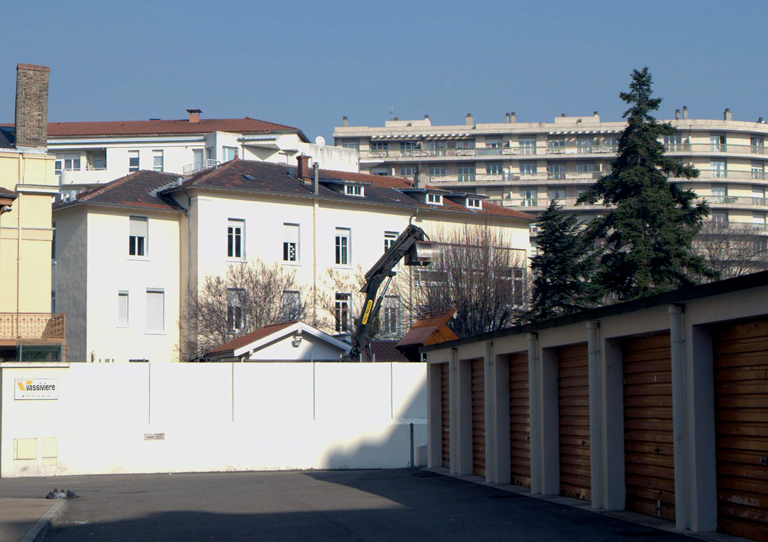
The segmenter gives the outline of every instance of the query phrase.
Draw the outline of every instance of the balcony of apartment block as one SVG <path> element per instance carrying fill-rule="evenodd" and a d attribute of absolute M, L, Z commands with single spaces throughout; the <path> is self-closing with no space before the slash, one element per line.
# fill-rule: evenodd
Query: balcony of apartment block
<path fill-rule="evenodd" d="M 764 158 L 768 156 L 765 145 L 740 144 L 724 143 L 682 143 L 664 144 L 665 152 L 673 155 L 677 154 L 694 155 L 724 155 L 743 156 L 747 155 Z"/>
<path fill-rule="evenodd" d="M 436 176 L 430 178 L 429 183 L 434 185 L 459 186 L 475 186 L 497 184 L 503 185 L 512 183 L 517 184 L 563 184 L 576 185 L 581 184 L 590 185 L 607 172 L 557 172 L 529 173 L 471 174 Z"/>
<path fill-rule="evenodd" d="M 762 184 L 768 179 L 766 172 L 755 170 L 751 171 L 719 169 L 699 169 L 699 175 L 696 181 L 705 180 L 715 182 L 727 181 L 729 183 Z M 677 183 L 690 181 L 688 179 L 680 178 L 671 178 L 672 181 Z"/>
<path fill-rule="evenodd" d="M 725 196 L 701 195 L 696 199 L 700 201 L 705 201 L 709 204 L 711 208 L 717 209 L 724 208 L 742 208 L 746 210 L 751 210 L 768 211 L 768 198 L 761 197 L 741 196 Z"/>
<path fill-rule="evenodd" d="M 529 212 L 544 212 L 553 200 L 548 197 L 528 198 L 511 197 L 500 199 L 491 199 L 494 203 L 519 210 Z M 578 197 L 566 197 L 564 198 L 557 198 L 557 202 L 565 208 L 571 211 L 587 211 L 602 210 L 606 208 L 600 203 L 577 205 Z"/>
<path fill-rule="evenodd" d="M 65 334 L 65 315 L 54 313 L 17 313 L 0 313 L 0 362 L 59 362 L 64 361 L 64 356 L 66 339 Z"/>
<path fill-rule="evenodd" d="M 123 170 L 119 171 L 116 170 L 112 171 L 106 166 L 85 165 L 84 167 L 62 169 L 58 174 L 59 176 L 59 183 L 61 186 L 72 185 L 87 185 L 104 184 L 121 177 L 127 173 Z"/>

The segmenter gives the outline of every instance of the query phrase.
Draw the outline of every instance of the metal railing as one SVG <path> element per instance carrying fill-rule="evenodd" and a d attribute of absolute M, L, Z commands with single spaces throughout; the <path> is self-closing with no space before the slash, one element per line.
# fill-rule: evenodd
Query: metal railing
<path fill-rule="evenodd" d="M 205 159 L 205 160 L 186 165 L 183 168 L 183 175 L 192 175 L 201 171 L 212 168 L 217 167 L 220 163 L 219 161 L 212 159 Z"/>
<path fill-rule="evenodd" d="M 0 338 L 7 339 L 65 339 L 65 315 L 53 313 L 0 313 Z"/>
<path fill-rule="evenodd" d="M 428 183 L 437 185 L 444 184 L 458 184 L 475 183 L 479 184 L 496 183 L 529 182 L 547 181 L 551 183 L 554 182 L 576 182 L 580 181 L 590 183 L 598 179 L 608 172 L 603 171 L 597 171 L 593 172 L 556 172 L 500 174 L 487 174 L 477 173 L 473 175 L 466 174 L 456 175 L 431 176 Z"/>
<path fill-rule="evenodd" d="M 700 153 L 709 154 L 718 153 L 745 154 L 766 155 L 766 147 L 763 145 L 739 144 L 721 143 L 713 143 L 669 143 L 664 145 L 666 152 L 675 153 Z"/>

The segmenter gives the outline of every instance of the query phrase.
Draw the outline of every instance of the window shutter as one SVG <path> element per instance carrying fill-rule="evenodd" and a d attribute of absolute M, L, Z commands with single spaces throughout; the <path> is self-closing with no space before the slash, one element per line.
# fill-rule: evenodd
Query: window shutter
<path fill-rule="evenodd" d="M 284 224 L 283 233 L 284 255 L 284 260 L 298 262 L 299 224 Z"/>
<path fill-rule="evenodd" d="M 147 332 L 164 332 L 164 292 L 148 290 L 147 293 Z"/>
<path fill-rule="evenodd" d="M 148 222 L 147 218 L 143 217 L 130 217 L 130 236 L 147 237 Z"/>
<path fill-rule="evenodd" d="M 128 301 L 129 297 L 127 292 L 120 292 L 118 295 L 118 326 L 128 326 Z"/>

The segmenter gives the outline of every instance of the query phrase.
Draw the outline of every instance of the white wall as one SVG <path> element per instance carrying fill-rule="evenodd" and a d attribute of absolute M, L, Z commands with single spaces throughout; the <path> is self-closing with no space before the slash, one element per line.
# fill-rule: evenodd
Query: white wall
<path fill-rule="evenodd" d="M 410 461 L 409 424 L 414 423 L 415 446 L 426 444 L 426 364 L 315 364 L 307 363 L 229 364 L 148 364 L 80 364 L 27 368 L 5 365 L 0 368 L 0 477 L 41 476 L 87 474 L 341 468 L 402 468 Z M 17 378 L 57 378 L 59 390 L 58 400 L 14 400 L 13 380 Z M 37 459 L 14 460 L 14 439 L 37 439 Z M 43 439 L 54 439 L 57 445 L 56 458 L 42 459 Z M 144 440 L 147 433 L 163 433 L 166 440 Z"/>

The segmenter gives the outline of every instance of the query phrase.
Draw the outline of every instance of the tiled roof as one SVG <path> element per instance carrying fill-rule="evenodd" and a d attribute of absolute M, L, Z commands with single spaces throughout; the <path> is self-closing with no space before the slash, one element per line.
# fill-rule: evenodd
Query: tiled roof
<path fill-rule="evenodd" d="M 296 324 L 296 321 L 290 321 L 281 323 L 265 326 L 250 333 L 218 346 L 208 351 L 207 354 L 227 352 L 232 352 L 249 344 L 257 341 L 292 325 Z"/>
<path fill-rule="evenodd" d="M 15 139 L 13 131 L 6 128 L 5 129 L 0 127 L 0 149 L 5 148 L 15 148 L 14 143 Z"/>
<path fill-rule="evenodd" d="M 1 187 L 0 188 L 0 197 L 16 197 L 17 193 L 11 190 Z"/>
<path fill-rule="evenodd" d="M 371 341 L 370 346 L 376 362 L 407 362 L 409 361 L 407 357 L 395 347 L 398 342 L 395 340 L 379 340 L 375 341 Z"/>
<path fill-rule="evenodd" d="M 231 119 L 201 119 L 197 122 L 190 122 L 186 119 L 178 120 L 105 121 L 63 122 L 48 122 L 48 136 L 53 137 L 139 135 L 199 134 L 217 131 L 241 133 L 286 132 L 301 132 L 298 128 L 246 117 Z"/>
<path fill-rule="evenodd" d="M 82 193 L 73 201 L 55 204 L 54 211 L 76 205 L 86 204 L 124 207 L 147 210 L 156 210 L 180 212 L 185 210 L 170 197 L 156 194 L 157 189 L 178 181 L 179 175 L 142 170 Z"/>
<path fill-rule="evenodd" d="M 397 344 L 401 347 L 417 345 L 417 346 L 433 344 L 459 338 L 447 326 L 455 311 L 451 309 L 440 313 L 423 315 L 417 320 L 413 326 Z"/>
<path fill-rule="evenodd" d="M 460 203 L 444 198 L 442 206 L 427 205 L 422 194 L 403 192 L 402 189 L 412 188 L 412 181 L 402 178 L 320 169 L 319 174 L 321 184 L 318 197 L 356 204 L 381 204 L 414 209 L 414 208 L 523 219 L 531 222 L 537 219 L 532 215 L 487 202 L 483 202 L 483 210 L 470 210 Z M 313 192 L 312 182 L 301 182 L 295 178 L 297 168 L 268 162 L 239 160 L 233 160 L 217 168 L 201 172 L 184 182 L 182 186 L 186 188 L 207 188 L 217 190 L 228 190 L 312 198 Z M 323 184 L 323 180 L 344 180 L 371 183 L 365 186 L 365 197 L 359 198 L 345 195 L 340 189 L 334 189 Z"/>

